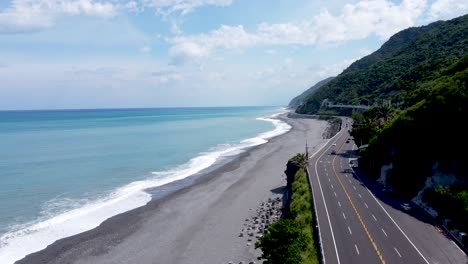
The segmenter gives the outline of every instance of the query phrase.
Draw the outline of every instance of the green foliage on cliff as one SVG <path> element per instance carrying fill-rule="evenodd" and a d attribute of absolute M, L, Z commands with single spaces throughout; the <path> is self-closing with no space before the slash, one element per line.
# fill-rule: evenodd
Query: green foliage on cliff
<path fill-rule="evenodd" d="M 318 245 L 314 238 L 314 213 L 312 196 L 306 171 L 307 161 L 305 154 L 299 153 L 288 161 L 288 165 L 298 168 L 295 173 L 291 183 L 292 193 L 291 201 L 289 205 L 289 212 L 286 216 L 270 226 L 266 235 L 257 242 L 256 247 L 262 249 L 262 256 L 264 263 L 273 264 L 295 263 L 299 264 L 314 264 L 319 263 L 318 253 L 317 249 Z"/>
<path fill-rule="evenodd" d="M 422 84 L 436 79 L 444 74 L 444 69 L 463 58 L 468 52 L 468 14 L 452 20 L 435 22 L 426 26 L 406 29 L 394 35 L 377 51 L 357 61 L 332 80 L 318 89 L 314 93 L 307 97 L 302 105 L 297 108 L 297 113 L 317 114 L 322 108 L 323 99 L 328 99 L 338 104 L 371 105 L 375 103 L 380 103 L 384 100 L 390 100 L 394 103 L 398 103 L 400 107 L 404 108 L 412 106 L 418 98 L 412 94 L 415 90 L 423 89 Z"/>
<path fill-rule="evenodd" d="M 425 201 L 430 203 L 444 218 L 448 218 L 453 220 L 455 226 L 462 230 L 468 230 L 468 191 L 465 186 L 457 184 L 451 188 L 444 187 L 440 186 L 434 189 L 429 191 L 425 196 Z"/>
<path fill-rule="evenodd" d="M 299 226 L 303 235 L 308 243 L 301 253 L 302 261 L 301 263 L 307 264 L 318 263 L 318 258 L 316 245 L 318 244 L 314 242 L 314 222 L 313 224 L 314 213 L 312 195 L 306 171 L 303 167 L 297 172 L 292 186 L 293 190 L 292 199 L 290 207 L 290 216 Z"/>
<path fill-rule="evenodd" d="M 468 142 L 465 138 L 466 133 L 461 125 L 468 115 L 468 76 L 467 59 L 463 59 L 445 70 L 445 74 L 437 79 L 423 84 L 424 96 L 417 94 L 416 96 L 424 98 L 408 109 L 403 111 L 393 118 L 381 125 L 368 130 L 367 132 L 371 137 L 368 148 L 363 153 L 359 164 L 376 176 L 378 175 L 382 165 L 392 163 L 394 167 L 387 176 L 387 183 L 393 186 L 403 195 L 408 197 L 414 197 L 423 186 L 426 178 L 437 172 L 448 174 L 453 174 L 458 177 L 468 179 L 468 169 L 466 149 L 468 148 Z M 356 132 L 363 133 L 368 128 L 364 127 L 357 127 Z"/>
<path fill-rule="evenodd" d="M 299 264 L 303 263 L 301 252 L 306 248 L 309 242 L 306 238 L 298 224 L 294 221 L 290 219 L 281 219 L 268 228 L 268 233 L 261 238 L 256 246 L 262 248 L 262 258 L 265 259 L 264 263 L 269 264 L 282 264 L 286 263 Z"/>

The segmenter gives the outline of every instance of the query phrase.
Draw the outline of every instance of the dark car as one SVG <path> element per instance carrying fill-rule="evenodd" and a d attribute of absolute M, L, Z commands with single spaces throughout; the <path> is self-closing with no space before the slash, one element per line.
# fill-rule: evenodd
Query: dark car
<path fill-rule="evenodd" d="M 331 152 L 332 155 L 335 155 L 336 153 L 335 149 L 334 151 L 333 149 Z"/>

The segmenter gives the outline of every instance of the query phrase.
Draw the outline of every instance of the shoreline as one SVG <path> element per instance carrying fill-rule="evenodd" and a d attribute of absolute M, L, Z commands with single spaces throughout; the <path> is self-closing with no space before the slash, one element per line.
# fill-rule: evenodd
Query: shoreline
<path fill-rule="evenodd" d="M 272 192 L 285 184 L 284 170 L 288 159 L 299 152 L 304 152 L 305 136 L 311 148 L 318 148 L 328 140 L 323 138 L 328 127 L 328 122 L 320 120 L 296 118 L 290 119 L 283 116 L 274 117 L 286 122 L 293 127 L 288 132 L 272 138 L 266 143 L 248 148 L 241 154 L 231 157 L 219 165 L 182 180 L 177 181 L 146 191 L 152 195 L 152 199 L 148 204 L 112 217 L 106 220 L 94 229 L 69 237 L 58 240 L 43 250 L 31 254 L 15 263 L 200 263 L 228 263 L 230 259 L 236 263 L 253 260 L 260 255 L 253 245 L 247 246 L 238 237 L 245 220 L 250 217 L 261 203 L 281 194 Z M 267 174 L 277 174 L 268 178 Z M 303 136 L 300 141 L 297 136 Z"/>

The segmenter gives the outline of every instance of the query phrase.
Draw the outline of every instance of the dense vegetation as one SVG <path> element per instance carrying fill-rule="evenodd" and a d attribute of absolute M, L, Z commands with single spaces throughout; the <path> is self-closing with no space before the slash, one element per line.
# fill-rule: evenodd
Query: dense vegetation
<path fill-rule="evenodd" d="M 466 150 L 468 146 L 468 142 L 465 138 L 466 133 L 461 127 L 468 114 L 468 55 L 457 63 L 445 70 L 443 75 L 437 79 L 423 84 L 412 96 L 423 98 L 407 110 L 399 111 L 390 111 L 390 119 L 385 122 L 376 115 L 365 113 L 361 116 L 367 117 L 356 123 L 356 128 L 352 133 L 355 139 L 361 139 L 365 142 L 369 142 L 369 147 L 362 152 L 359 164 L 372 175 L 378 176 L 382 165 L 392 163 L 393 167 L 387 175 L 386 182 L 406 198 L 412 198 L 423 188 L 428 177 L 438 175 L 439 180 L 434 187 L 426 192 L 425 201 L 430 203 L 442 216 L 450 217 L 456 222 L 463 225 L 468 230 L 468 184 L 468 167 Z M 446 206 L 448 201 L 452 201 L 451 206 Z"/>
<path fill-rule="evenodd" d="M 384 100 L 388 100 L 402 108 L 408 108 L 416 102 L 410 98 L 410 93 L 419 88 L 421 84 L 439 77 L 444 69 L 458 60 L 468 53 L 468 14 L 449 21 L 439 21 L 426 26 L 406 29 L 394 35 L 377 51 L 357 61 L 332 80 L 318 89 L 306 98 L 303 104 L 295 110 L 300 113 L 316 114 L 323 110 L 322 103 L 324 99 L 328 99 L 338 104 L 370 105 L 376 103 L 381 104 Z"/>
<path fill-rule="evenodd" d="M 292 99 L 288 105 L 290 107 L 295 108 L 302 104 L 303 103 L 305 98 L 310 95 L 316 90 L 326 84 L 334 78 L 335 77 L 329 77 L 325 79 L 321 81 L 320 81 L 305 91 L 301 94 Z"/>
<path fill-rule="evenodd" d="M 287 180 L 292 190 L 292 196 L 288 212 L 285 217 L 268 227 L 268 231 L 255 246 L 262 249 L 262 257 L 267 264 L 310 264 L 319 263 L 317 248 L 317 242 L 314 236 L 314 213 L 312 196 L 305 167 L 307 163 L 307 155 L 299 153 L 288 161 L 288 169 L 294 172 L 294 177 L 289 179 L 292 181 Z"/>
<path fill-rule="evenodd" d="M 404 198 L 414 198 L 425 186 L 423 201 L 430 204 L 438 213 L 440 218 L 450 218 L 458 228 L 468 231 L 468 158 L 467 150 L 468 142 L 464 137 L 463 123 L 468 115 L 468 14 L 448 21 L 439 21 L 423 27 L 406 29 L 394 35 L 377 51 L 354 63 L 341 74 L 306 98 L 305 103 L 295 110 L 300 113 L 319 114 L 330 110 L 322 106 L 324 98 L 339 104 L 360 104 L 375 106 L 364 112 L 335 111 L 335 114 L 351 114 L 354 120 L 352 135 L 358 145 L 369 144 L 361 153 L 359 164 L 361 170 L 371 177 L 380 177 L 382 165 L 392 165 L 386 176 L 386 184 Z"/>

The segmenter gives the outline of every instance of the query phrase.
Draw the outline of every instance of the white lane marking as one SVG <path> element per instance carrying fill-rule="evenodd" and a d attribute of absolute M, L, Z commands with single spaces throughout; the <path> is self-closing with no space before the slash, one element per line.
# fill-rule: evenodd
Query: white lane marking
<path fill-rule="evenodd" d="M 330 178 L 328 178 L 329 183 L 330 182 Z"/>
<path fill-rule="evenodd" d="M 351 236 L 352 234 L 352 232 L 349 226 L 348 225 L 348 229 Z"/>
<path fill-rule="evenodd" d="M 340 260 L 336 243 L 334 235 L 333 229 L 330 218 L 327 205 L 325 199 L 323 192 L 323 190 L 321 184 L 319 176 L 318 178 L 318 173 L 317 169 L 318 165 L 318 158 L 315 163 L 315 171 L 316 175 L 319 185 L 319 187 L 324 204 L 327 217 L 330 228 L 332 239 L 338 264 L 340 264 Z M 324 255 L 324 252 L 322 248 L 322 252 Z M 324 258 L 325 261 L 325 255 L 323 258 Z"/>
<path fill-rule="evenodd" d="M 343 212 L 342 213 L 345 220 L 346 218 L 345 213 Z"/>
<path fill-rule="evenodd" d="M 336 191 L 335 193 L 334 191 L 334 196 L 337 197 Z"/>
<path fill-rule="evenodd" d="M 349 183 L 351 184 L 352 183 L 350 179 L 348 179 Z"/>
<path fill-rule="evenodd" d="M 356 187 L 353 185 L 354 190 L 356 190 Z"/>
<path fill-rule="evenodd" d="M 346 175 L 345 173 L 345 177 L 348 177 L 347 173 Z"/>
<path fill-rule="evenodd" d="M 402 256 L 399 252 L 395 246 L 394 248 L 399 257 L 401 258 Z"/>
<path fill-rule="evenodd" d="M 387 238 L 388 236 L 384 229 L 383 228 L 381 229 L 383 233 L 384 233 Z"/>
<path fill-rule="evenodd" d="M 373 217 L 375 221 L 377 221 L 376 217 L 372 214 L 372 218 Z"/>
<path fill-rule="evenodd" d="M 427 264 L 431 264 L 428 261 L 415 245 L 409 238 L 406 234 L 396 222 L 390 215 L 382 205 L 367 187 L 356 173 L 355 173 L 353 169 L 353 173 L 359 180 L 364 186 L 366 186 L 367 190 L 369 193 L 381 208 L 391 220 L 399 230 L 410 243 L 413 247 Z"/>
<path fill-rule="evenodd" d="M 331 188 L 334 189 L 333 183 L 332 185 L 331 183 Z"/>
<path fill-rule="evenodd" d="M 358 255 L 360 254 L 358 248 L 356 244 L 355 243 L 355 248 Z"/>
<path fill-rule="evenodd" d="M 338 204 L 341 208 L 341 204 L 338 200 Z"/>
<path fill-rule="evenodd" d="M 358 194 L 359 198 L 362 198 L 361 194 Z"/>
<path fill-rule="evenodd" d="M 321 241 L 323 241 L 322 238 L 320 224 L 319 219 L 320 218 L 316 217 L 317 225 L 317 229 L 320 242 Z M 317 208 L 315 196 L 315 192 L 312 191 L 313 201 L 315 214 L 317 215 Z M 325 264 L 325 257 L 322 243 L 319 243 L 322 254 L 322 260 Z M 312 182 L 310 178 L 310 175 L 312 174 L 309 173 L 308 166 L 306 166 L 306 169 L 309 179 L 310 186 L 313 191 L 313 189 Z M 314 153 L 311 158 L 316 154 Z M 317 177 L 318 179 L 318 176 Z"/>
<path fill-rule="evenodd" d="M 317 160 L 316 158 L 315 166 L 315 170 L 321 193 L 322 198 L 324 202 L 325 207 L 329 225 L 330 225 L 331 232 L 333 244 L 334 244 L 335 252 L 337 259 L 337 263 L 340 264 L 340 261 L 337 248 L 336 243 L 334 236 L 333 229 L 331 224 L 329 215 L 324 196 L 319 177 L 318 176 L 317 165 L 319 160 L 323 157 L 324 153 L 322 153 L 322 154 Z M 310 156 L 309 160 L 310 159 L 314 158 L 316 154 L 323 150 L 326 146 L 326 144 L 325 143 L 322 147 Z M 317 217 L 317 221 L 318 231 L 320 241 L 323 241 L 321 236 L 319 218 Z M 325 253 L 323 249 L 323 245 L 324 244 L 320 243 L 321 250 L 323 263 L 325 263 Z M 335 135 L 332 139 L 328 140 L 327 144 L 328 143 L 334 138 L 340 136 L 343 134 L 344 128 L 342 128 L 340 132 Z M 315 201 L 316 201 L 315 197 L 315 193 L 312 191 L 315 212 L 317 216 L 317 214 L 316 208 L 317 208 Z M 310 178 L 311 173 L 310 175 L 308 168 L 306 165 L 306 169 L 309 176 L 309 180 L 311 187 L 312 188 L 313 188 L 311 179 Z M 325 169 L 326 171 L 326 167 L 324 167 Z"/>
<path fill-rule="evenodd" d="M 368 203 L 364 203 L 365 207 L 368 209 L 369 208 L 367 204 Z"/>

